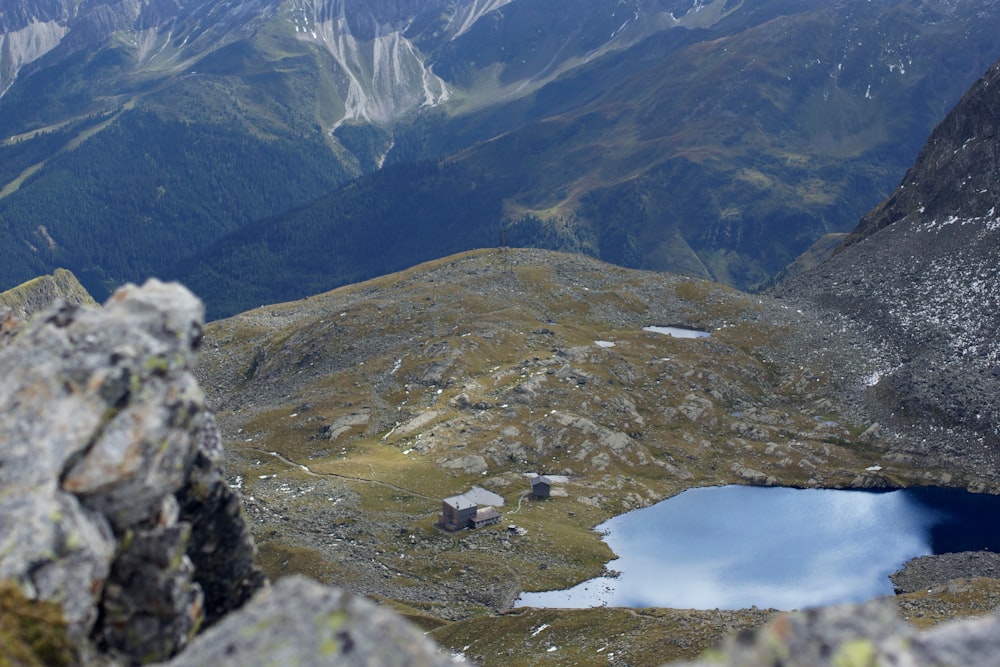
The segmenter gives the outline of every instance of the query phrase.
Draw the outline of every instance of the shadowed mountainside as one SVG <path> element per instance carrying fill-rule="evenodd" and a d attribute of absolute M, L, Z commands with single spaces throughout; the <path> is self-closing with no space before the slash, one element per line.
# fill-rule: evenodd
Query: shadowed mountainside
<path fill-rule="evenodd" d="M 1000 328 L 1000 244 L 1000 147 L 996 111 L 1000 104 L 1000 62 L 981 78 L 933 133 L 914 164 L 892 196 L 866 216 L 831 259 L 778 285 L 774 294 L 810 301 L 826 311 L 846 315 L 868 331 L 868 336 L 886 349 L 886 359 L 873 394 L 878 396 L 879 420 L 925 428 L 928 447 L 951 447 L 960 438 L 995 458 L 1000 442 L 1000 406 L 994 398 L 1000 393 L 1000 349 L 996 333 Z"/>
<path fill-rule="evenodd" d="M 494 245 L 505 229 L 511 244 L 581 252 L 626 266 L 686 273 L 743 288 L 761 286 L 824 233 L 846 231 L 893 186 L 934 124 L 999 53 L 1000 5 L 996 0 L 863 1 L 771 0 L 754 2 L 654 0 L 465 0 L 453 3 L 306 1 L 64 3 L 52 0 L 33 13 L 16 1 L 0 28 L 0 284 L 7 287 L 65 266 L 99 299 L 123 281 L 140 282 L 149 275 L 181 279 L 202 295 L 211 318 L 348 284 L 463 250 Z M 383 236 L 414 247 L 414 254 L 378 247 Z M 456 201 L 470 210 L 464 217 L 454 214 Z"/>

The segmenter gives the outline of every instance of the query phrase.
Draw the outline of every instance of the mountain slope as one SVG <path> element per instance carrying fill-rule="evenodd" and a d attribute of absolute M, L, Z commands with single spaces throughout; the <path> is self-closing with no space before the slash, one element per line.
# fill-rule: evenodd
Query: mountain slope
<path fill-rule="evenodd" d="M 941 446 L 939 432 L 946 428 L 953 441 L 957 434 L 995 457 L 1000 443 L 1000 408 L 995 399 L 1000 391 L 1000 349 L 997 345 L 1000 316 L 1000 151 L 996 112 L 1000 104 L 1000 66 L 998 62 L 979 80 L 935 130 L 900 185 L 886 201 L 868 213 L 833 257 L 815 269 L 792 278 L 777 288 L 777 294 L 809 299 L 827 309 L 847 314 L 869 329 L 892 352 L 873 394 L 888 420 L 915 422 L 929 430 L 928 447 Z"/>
<path fill-rule="evenodd" d="M 452 88 L 431 71 L 431 52 L 441 50 L 441 68 L 450 57 L 442 51 L 480 43 L 473 33 L 483 17 L 497 17 L 505 2 L 416 3 L 267 0 L 232 2 L 85 2 L 13 3 L 0 14 L 0 136 L 8 137 L 0 146 L 0 235 L 4 239 L 0 283 L 14 284 L 55 266 L 70 266 L 99 298 L 116 284 L 155 273 L 201 249 L 227 232 L 314 200 L 359 172 L 377 170 L 392 145 L 392 123 L 407 114 L 448 101 Z M 546 60 L 544 76 L 528 67 L 489 86 L 477 77 L 476 94 L 488 98 L 498 86 L 524 87 L 526 77 L 545 83 L 584 52 L 550 44 L 536 52 Z M 625 26 L 610 37 L 590 40 L 586 57 L 631 43 L 647 29 Z M 512 58 L 509 52 L 482 67 L 494 72 Z M 586 14 L 572 20 L 589 25 L 611 20 Z M 537 23 L 559 12 L 528 16 Z"/>
<path fill-rule="evenodd" d="M 582 228 L 598 239 L 592 253 L 610 261 L 645 268 L 692 271 L 741 288 L 763 283 L 824 232 L 849 230 L 860 214 L 887 193 L 934 125 L 996 56 L 991 51 L 995 6 L 938 7 L 900 3 L 836 3 L 832 5 L 764 3 L 752 18 L 735 11 L 691 43 L 670 32 L 658 35 L 618 59 L 610 57 L 579 73 L 559 91 L 594 90 L 600 94 L 458 154 L 459 160 L 521 182 L 505 203 L 510 219 L 525 215 Z M 947 80 L 937 54 L 951 52 L 959 39 L 975 64 L 965 80 Z M 676 249 L 678 238 L 698 260 L 695 265 Z M 954 86 L 942 107 L 942 86 Z"/>
<path fill-rule="evenodd" d="M 476 245 L 493 244 L 505 226 L 512 243 L 581 251 L 629 266 L 682 271 L 746 288 L 762 284 L 821 234 L 846 230 L 890 188 L 916 152 L 920 141 L 987 64 L 999 57 L 1000 3 L 959 0 L 864 2 L 690 0 L 474 0 L 421 2 L 268 0 L 196 3 L 85 0 L 78 3 L 13 4 L 0 18 L 0 137 L 0 284 L 12 285 L 60 265 L 72 269 L 99 299 L 114 285 L 153 273 L 191 280 L 216 315 L 317 291 Z M 356 246 L 342 245 L 336 266 L 294 262 L 296 245 L 274 246 L 274 238 L 294 238 L 301 247 L 321 247 L 330 236 L 343 238 L 336 215 L 368 206 L 359 196 L 386 183 L 376 172 L 387 165 L 420 174 L 427 162 L 444 162 L 436 186 L 402 184 L 392 198 L 423 216 L 408 225 L 427 234 L 420 256 L 404 260 L 372 259 L 375 232 L 360 231 Z M 477 208 L 501 214 L 469 218 L 459 238 L 443 233 L 436 212 L 475 184 Z M 258 257 L 276 279 L 235 300 L 238 286 L 264 271 L 243 260 Z M 287 234 L 302 219 L 331 221 Z M 357 176 L 358 186 L 337 189 Z"/>
<path fill-rule="evenodd" d="M 1000 27 L 997 5 L 946 11 L 900 3 L 841 3 L 820 8 L 802 2 L 791 12 L 787 3 L 770 3 L 750 17 L 734 12 L 708 29 L 663 31 L 628 49 L 586 64 L 518 100 L 460 115 L 429 112 L 398 128 L 386 164 L 448 153 L 446 178 L 435 189 L 399 181 L 391 196 L 431 215 L 411 222 L 414 228 L 433 229 L 433 210 L 449 208 L 452 196 L 475 187 L 475 198 L 502 210 L 501 218 L 469 216 L 471 244 L 456 247 L 452 237 L 440 241 L 451 251 L 496 243 L 504 227 L 510 243 L 583 252 L 625 266 L 683 272 L 746 288 L 765 284 L 816 239 L 832 231 L 845 232 L 889 190 L 949 106 L 996 56 L 992 30 Z M 274 221 L 278 228 L 293 227 L 320 247 L 340 226 L 339 210 L 365 205 L 352 198 L 385 180 L 373 175 L 361 186 L 318 202 L 312 212 Z M 201 253 L 199 263 L 233 267 L 245 256 L 270 256 L 274 270 L 282 263 L 264 227 Z M 348 282 L 325 267 L 308 269 L 308 261 L 291 269 L 309 287 L 330 287 Z M 954 53 L 955 40 L 961 40 L 970 72 L 963 78 L 945 74 L 955 64 L 939 54 Z M 310 291 L 282 291 L 276 287 L 241 304 L 288 299 Z M 378 272 L 365 252 L 353 254 L 364 276 Z M 216 281 L 187 273 L 178 269 L 204 294 Z M 299 225 L 303 218 L 328 221 L 322 228 Z M 388 268 L 405 268 L 405 260 Z"/>

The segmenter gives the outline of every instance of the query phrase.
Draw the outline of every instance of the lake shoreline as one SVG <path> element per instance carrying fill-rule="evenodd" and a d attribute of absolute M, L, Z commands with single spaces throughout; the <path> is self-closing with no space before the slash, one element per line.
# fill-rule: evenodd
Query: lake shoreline
<path fill-rule="evenodd" d="M 596 527 L 618 557 L 607 564 L 606 573 L 565 590 L 521 593 L 515 607 L 591 608 L 600 606 L 710 609 L 764 607 L 788 609 L 857 602 L 894 594 L 893 576 L 915 558 L 933 558 L 939 554 L 986 549 L 1000 550 L 1000 538 L 983 534 L 984 519 L 1000 509 L 1000 497 L 941 487 L 920 487 L 893 490 L 813 489 L 729 485 L 691 489 L 646 508 L 622 514 Z M 969 576 L 990 576 L 988 568 L 972 569 Z"/>

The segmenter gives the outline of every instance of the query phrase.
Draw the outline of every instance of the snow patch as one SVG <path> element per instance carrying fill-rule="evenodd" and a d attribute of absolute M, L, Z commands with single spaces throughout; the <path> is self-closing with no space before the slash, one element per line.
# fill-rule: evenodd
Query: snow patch
<path fill-rule="evenodd" d="M 994 205 L 984 216 L 960 218 L 953 215 L 949 216 L 943 220 L 933 219 L 925 221 L 915 226 L 915 230 L 922 233 L 939 232 L 946 227 L 957 223 L 962 226 L 981 225 L 986 232 L 991 232 L 1000 230 L 1000 217 L 997 216 L 996 208 Z M 923 213 L 923 207 L 919 207 L 918 212 Z"/>
<path fill-rule="evenodd" d="M 642 329 L 649 332 L 657 333 L 677 338 L 702 338 L 710 336 L 710 332 L 678 327 L 664 326 L 647 326 Z"/>
<path fill-rule="evenodd" d="M 540 633 L 551 626 L 547 625 L 549 624 L 543 624 L 537 628 L 531 633 L 530 637 L 535 637 Z"/>

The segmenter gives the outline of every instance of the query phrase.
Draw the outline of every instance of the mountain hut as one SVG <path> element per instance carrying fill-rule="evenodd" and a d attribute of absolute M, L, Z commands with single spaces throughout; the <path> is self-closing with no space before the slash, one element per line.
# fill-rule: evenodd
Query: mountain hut
<path fill-rule="evenodd" d="M 476 517 L 478 508 L 475 502 L 463 494 L 453 496 L 442 500 L 442 510 L 439 516 L 439 522 L 441 526 L 450 531 L 456 531 L 469 527 Z"/>
<path fill-rule="evenodd" d="M 484 507 L 477 510 L 476 514 L 472 521 L 472 527 L 476 529 L 489 525 L 497 524 L 501 519 L 501 515 L 494 507 Z"/>
<path fill-rule="evenodd" d="M 534 498 L 539 499 L 544 499 L 549 498 L 551 491 L 551 480 L 547 477 L 543 475 L 539 475 L 532 478 L 530 482 L 531 486 L 531 493 Z"/>

